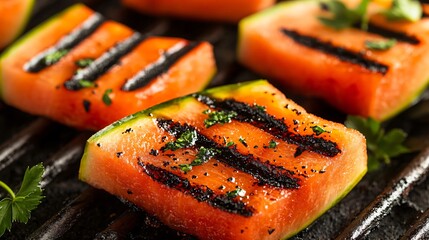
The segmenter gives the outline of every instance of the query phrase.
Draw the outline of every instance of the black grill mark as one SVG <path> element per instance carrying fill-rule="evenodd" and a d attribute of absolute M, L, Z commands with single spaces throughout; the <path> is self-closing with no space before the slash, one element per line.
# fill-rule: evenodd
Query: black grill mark
<path fill-rule="evenodd" d="M 322 52 L 337 58 L 342 61 L 357 65 L 362 67 L 372 72 L 379 73 L 385 75 L 389 69 L 387 65 L 365 58 L 362 54 L 351 51 L 341 47 L 334 46 L 329 42 L 325 42 L 318 39 L 310 36 L 302 35 L 296 31 L 283 28 L 282 27 L 281 32 L 293 40 L 297 43 L 302 45 Z"/>
<path fill-rule="evenodd" d="M 162 168 L 153 165 L 148 163 L 144 163 L 139 160 L 138 163 L 142 168 L 145 174 L 149 176 L 154 180 L 171 188 L 183 192 L 184 194 L 192 196 L 195 199 L 200 202 L 206 202 L 211 206 L 227 212 L 240 215 L 246 217 L 251 217 L 255 211 L 253 207 L 248 206 L 243 202 L 237 199 L 231 198 L 224 194 L 217 194 L 211 189 L 205 185 L 191 184 L 188 179 L 181 177 L 170 172 Z"/>
<path fill-rule="evenodd" d="M 94 81 L 109 70 L 110 68 L 118 62 L 120 58 L 132 51 L 135 47 L 143 41 L 147 37 L 135 32 L 133 35 L 122 41 L 118 43 L 98 58 L 87 67 L 78 71 L 72 78 L 64 83 L 65 88 L 69 90 L 78 90 L 82 88 L 80 84 L 80 80 Z"/>
<path fill-rule="evenodd" d="M 124 91 L 132 91 L 143 87 L 150 83 L 153 79 L 162 74 L 166 73 L 178 60 L 200 44 L 199 42 L 192 42 L 184 46 L 180 46 L 183 44 L 178 44 L 169 49 L 155 62 L 151 64 L 142 70 L 133 77 L 131 79 L 127 80 L 125 84 L 120 88 Z"/>
<path fill-rule="evenodd" d="M 197 140 L 194 147 L 203 147 L 216 149 L 218 150 L 214 158 L 234 168 L 249 174 L 258 180 L 260 185 L 267 185 L 275 187 L 284 188 L 295 189 L 299 188 L 298 179 L 293 177 L 292 178 L 293 172 L 282 168 L 284 167 L 272 165 L 268 162 L 264 162 L 260 159 L 250 154 L 248 155 L 244 155 L 237 151 L 235 147 L 224 147 L 211 140 L 197 131 Z M 176 138 L 186 131 L 196 131 L 196 129 L 188 125 L 182 125 L 171 120 L 157 119 L 158 126 L 176 137 Z"/>
<path fill-rule="evenodd" d="M 414 36 L 408 35 L 405 33 L 392 30 L 384 28 L 380 26 L 378 26 L 372 23 L 370 23 L 369 22 L 367 31 L 371 33 L 379 35 L 385 38 L 393 38 L 397 40 L 398 41 L 416 45 L 420 44 L 420 40 L 416 37 Z M 356 25 L 353 27 L 360 28 L 360 23 L 359 25 Z"/>
<path fill-rule="evenodd" d="M 198 101 L 203 103 L 212 108 L 230 111 L 235 111 L 238 115 L 234 119 L 243 122 L 249 123 L 280 139 L 289 143 L 297 145 L 298 147 L 294 156 L 298 156 L 305 150 L 317 153 L 329 157 L 333 157 L 342 152 L 341 151 L 336 143 L 313 135 L 299 135 L 293 132 L 289 131 L 289 127 L 285 124 L 283 120 L 275 118 L 275 117 L 256 107 L 253 107 L 245 103 L 236 101 L 232 99 L 218 100 L 205 95 L 198 94 L 194 94 L 194 96 Z"/>
<path fill-rule="evenodd" d="M 97 13 L 94 13 L 77 28 L 67 35 L 60 39 L 58 43 L 55 46 L 51 47 L 35 56 L 29 61 L 23 67 L 26 72 L 36 73 L 40 71 L 49 66 L 45 62 L 45 57 L 55 52 L 63 50 L 70 50 L 76 46 L 95 31 L 104 21 L 103 16 Z"/>

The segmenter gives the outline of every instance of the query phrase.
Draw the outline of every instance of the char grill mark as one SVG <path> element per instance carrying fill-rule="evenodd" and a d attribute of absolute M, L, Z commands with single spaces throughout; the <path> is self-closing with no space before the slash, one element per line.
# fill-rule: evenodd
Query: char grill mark
<path fill-rule="evenodd" d="M 388 72 L 389 68 L 387 65 L 383 64 L 367 58 L 362 55 L 362 54 L 348 50 L 342 47 L 335 46 L 331 43 L 322 41 L 314 37 L 310 36 L 303 35 L 293 30 L 282 28 L 281 31 L 284 35 L 288 37 L 294 41 L 298 44 L 305 46 L 312 49 L 317 50 L 331 56 L 335 57 L 341 61 L 350 63 L 361 67 L 366 69 L 371 72 L 378 73 L 384 75 Z"/>
<path fill-rule="evenodd" d="M 249 174 L 258 180 L 258 184 L 281 188 L 291 189 L 295 189 L 299 188 L 298 179 L 293 177 L 293 172 L 280 166 L 273 165 L 258 158 L 253 156 L 252 154 L 244 155 L 237 151 L 236 147 L 224 147 L 211 140 L 199 132 L 193 127 L 187 124 L 183 125 L 179 123 L 169 120 L 157 119 L 158 126 L 177 138 L 187 131 L 197 131 L 197 139 L 193 147 L 202 147 L 216 149 L 216 153 L 214 157 L 219 161 L 224 163 L 236 169 Z"/>
<path fill-rule="evenodd" d="M 87 67 L 79 71 L 69 80 L 64 83 L 65 88 L 69 90 L 78 90 L 82 88 L 80 81 L 84 80 L 87 81 L 95 81 L 99 77 L 104 74 L 113 66 L 119 61 L 121 57 L 122 57 L 130 52 L 147 37 L 138 33 L 134 33 L 133 35 L 122 41 L 118 43 L 98 58 Z"/>
<path fill-rule="evenodd" d="M 143 87 L 147 85 L 155 78 L 165 73 L 182 57 L 195 48 L 201 43 L 198 42 L 192 42 L 183 46 L 183 43 L 176 44 L 161 55 L 159 59 L 155 62 L 146 67 L 135 75 L 135 76 L 125 82 L 121 89 L 124 91 L 133 91 Z"/>
<path fill-rule="evenodd" d="M 23 67 L 26 72 L 36 73 L 48 67 L 53 64 L 48 65 L 45 60 L 47 56 L 56 52 L 61 51 L 68 51 L 72 49 L 89 36 L 98 29 L 98 28 L 104 21 L 104 17 L 98 13 L 94 13 L 77 28 L 75 29 L 69 34 L 60 39 L 58 43 L 55 46 L 51 47 L 35 56 L 29 61 Z"/>
<path fill-rule="evenodd" d="M 229 197 L 225 194 L 218 194 L 208 187 L 204 185 L 193 184 L 187 179 L 179 176 L 162 168 L 153 165 L 148 163 L 144 163 L 139 160 L 138 163 L 142 168 L 145 174 L 149 176 L 154 180 L 169 187 L 180 191 L 187 195 L 191 196 L 195 199 L 200 202 L 206 202 L 211 206 L 227 212 L 237 214 L 246 217 L 251 217 L 254 212 L 254 208 L 248 206 L 243 202 Z"/>
<path fill-rule="evenodd" d="M 385 38 L 392 38 L 397 40 L 398 41 L 408 43 L 413 45 L 417 45 L 420 44 L 420 40 L 416 37 L 411 35 L 407 35 L 406 33 L 396 31 L 384 28 L 380 26 L 378 26 L 372 23 L 370 23 L 369 22 L 367 31 L 371 33 L 379 35 Z M 360 23 L 359 25 L 356 25 L 353 27 L 360 28 Z"/>
<path fill-rule="evenodd" d="M 298 147 L 294 156 L 299 156 L 304 151 L 311 151 L 329 157 L 333 157 L 342 152 L 341 151 L 336 143 L 322 138 L 317 137 L 314 135 L 300 135 L 289 131 L 289 127 L 280 119 L 276 119 L 275 117 L 256 107 L 253 107 L 245 103 L 236 101 L 232 99 L 218 100 L 205 95 L 198 94 L 194 94 L 194 96 L 198 101 L 207 105 L 211 108 L 222 110 L 233 111 L 239 114 L 233 119 L 243 122 L 247 122 L 260 129 L 288 143 L 297 145 Z"/>

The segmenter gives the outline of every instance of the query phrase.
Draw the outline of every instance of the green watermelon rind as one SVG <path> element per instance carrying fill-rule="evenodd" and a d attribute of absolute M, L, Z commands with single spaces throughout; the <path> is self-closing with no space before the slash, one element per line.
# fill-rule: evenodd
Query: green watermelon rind
<path fill-rule="evenodd" d="M 179 105 L 194 99 L 191 94 L 179 98 L 173 99 L 139 112 L 135 113 L 115 122 L 96 133 L 86 141 L 89 143 L 94 143 L 104 136 L 115 130 L 118 127 L 126 128 L 142 118 L 150 117 L 153 112 L 167 108 L 173 105 Z M 346 196 L 360 181 L 365 175 L 368 169 L 364 169 L 361 174 L 357 176 L 343 192 L 338 196 L 336 200 L 331 202 L 326 208 L 320 210 L 320 213 L 316 215 L 295 232 L 286 235 L 283 239 L 289 238 L 295 235 L 310 225 L 327 211 L 330 209 Z M 234 91 L 243 91 L 243 87 L 250 87 L 269 83 L 265 80 L 254 80 L 256 81 L 251 81 L 217 87 L 202 91 L 201 93 L 210 95 L 216 93 L 228 93 L 230 95 L 234 95 Z M 86 164 L 86 160 L 88 157 L 88 148 L 89 144 L 87 144 L 85 148 L 81 163 L 79 176 L 80 180 L 84 180 L 83 172 L 85 172 Z"/>
<path fill-rule="evenodd" d="M 240 60 L 240 45 L 242 42 L 243 36 L 243 32 L 247 25 L 260 21 L 275 15 L 281 13 L 286 9 L 294 6 L 300 4 L 318 4 L 324 1 L 318 0 L 295 0 L 291 1 L 279 3 L 272 7 L 254 14 L 242 19 L 239 23 L 238 30 L 238 45 L 236 54 Z M 417 101 L 421 95 L 429 86 L 429 75 L 427 79 L 420 87 L 416 88 L 413 94 L 410 94 L 409 98 L 394 108 L 389 109 L 389 112 L 384 113 L 380 121 L 385 121 L 392 118 L 400 113 L 409 107 L 413 105 L 413 103 Z"/>
<path fill-rule="evenodd" d="M 2 84 L 4 76 L 3 77 L 2 68 L 2 63 L 4 60 L 14 56 L 14 52 L 21 47 L 26 46 L 26 44 L 31 44 L 32 37 L 58 21 L 61 21 L 61 16 L 62 16 L 73 9 L 73 8 L 85 6 L 82 4 L 76 4 L 71 7 L 59 13 L 48 19 L 22 36 L 11 45 L 7 48 L 5 50 L 0 56 L 0 99 L 3 99 L 4 102 L 3 96 L 3 91 Z"/>

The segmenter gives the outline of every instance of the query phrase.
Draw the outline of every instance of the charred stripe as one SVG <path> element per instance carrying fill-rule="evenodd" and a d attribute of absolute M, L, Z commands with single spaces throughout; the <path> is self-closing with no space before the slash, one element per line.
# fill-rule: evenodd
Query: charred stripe
<path fill-rule="evenodd" d="M 293 30 L 282 28 L 281 32 L 291 39 L 297 43 L 312 49 L 319 51 L 337 58 L 342 61 L 357 65 L 366 69 L 369 71 L 385 75 L 390 68 L 386 65 L 364 57 L 362 54 L 348 50 L 344 48 L 332 45 L 332 43 L 322 41 L 314 37 L 310 36 L 303 35 Z"/>
<path fill-rule="evenodd" d="M 199 101 L 207 105 L 211 108 L 222 110 L 233 111 L 239 114 L 234 119 L 242 122 L 246 122 L 251 124 L 278 138 L 291 144 L 294 144 L 298 146 L 295 155 L 296 156 L 300 155 L 305 150 L 317 153 L 329 157 L 333 157 L 342 152 L 341 151 L 336 143 L 313 135 L 299 135 L 293 132 L 289 131 L 289 128 L 282 119 L 278 119 L 257 107 L 251 106 L 249 104 L 237 101 L 232 99 L 220 100 L 205 95 L 197 94 L 192 95 Z"/>
<path fill-rule="evenodd" d="M 112 66 L 116 64 L 120 59 L 122 57 L 130 52 L 147 37 L 135 32 L 133 35 L 122 41 L 118 43 L 103 54 L 88 66 L 83 69 L 79 70 L 72 78 L 64 83 L 65 88 L 69 90 L 78 90 L 82 88 L 80 82 L 81 80 L 90 81 L 94 81 L 109 70 Z"/>
<path fill-rule="evenodd" d="M 97 13 L 95 13 L 84 21 L 79 27 L 75 28 L 72 32 L 65 36 L 60 39 L 55 46 L 51 47 L 44 51 L 40 53 L 34 57 L 23 66 L 24 70 L 28 72 L 36 73 L 51 65 L 57 62 L 47 63 L 46 57 L 57 52 L 64 51 L 69 51 L 98 29 L 98 28 L 104 21 L 103 16 Z"/>
<path fill-rule="evenodd" d="M 413 45 L 417 45 L 421 42 L 417 37 L 409 35 L 405 33 L 392 30 L 384 28 L 380 26 L 378 26 L 372 23 L 370 23 L 369 22 L 367 31 L 371 33 L 376 34 L 388 39 L 392 38 L 397 40 L 398 41 L 408 43 Z M 356 28 L 360 28 L 360 23 L 359 26 L 355 26 Z"/>
<path fill-rule="evenodd" d="M 295 189 L 299 188 L 298 179 L 293 177 L 292 178 L 293 172 L 283 168 L 284 167 L 273 165 L 258 158 L 253 156 L 252 154 L 246 155 L 241 154 L 235 147 L 224 147 L 213 141 L 199 132 L 193 127 L 186 124 L 182 125 L 179 123 L 169 120 L 157 119 L 158 126 L 177 138 L 186 131 L 197 131 L 197 139 L 195 145 L 192 147 L 202 147 L 216 149 L 216 153 L 214 157 L 219 161 L 224 163 L 236 169 L 249 174 L 258 180 L 259 185 L 267 185 L 280 188 L 284 188 Z"/>
<path fill-rule="evenodd" d="M 231 198 L 224 194 L 216 194 L 213 190 L 208 187 L 204 185 L 193 184 L 187 179 L 179 176 L 164 169 L 148 163 L 144 163 L 139 160 L 138 163 L 142 168 L 145 174 L 149 176 L 154 180 L 171 188 L 180 191 L 185 194 L 191 196 L 195 199 L 200 202 L 206 202 L 211 206 L 230 213 L 238 214 L 245 217 L 251 217 L 254 212 L 254 208 L 248 206 L 243 202 L 237 199 Z"/>
<path fill-rule="evenodd" d="M 125 82 L 121 89 L 124 91 L 131 91 L 136 90 L 145 86 L 150 83 L 153 79 L 162 74 L 166 73 L 178 60 L 196 47 L 201 43 L 198 42 L 192 42 L 185 45 L 181 43 L 175 45 L 169 49 L 163 54 L 160 56 L 158 60 L 146 67 L 135 75 L 135 76 Z"/>

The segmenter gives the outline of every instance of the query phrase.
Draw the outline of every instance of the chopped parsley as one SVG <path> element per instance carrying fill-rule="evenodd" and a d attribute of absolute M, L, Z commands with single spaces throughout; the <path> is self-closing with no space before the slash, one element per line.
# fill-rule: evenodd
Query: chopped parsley
<path fill-rule="evenodd" d="M 62 49 L 60 50 L 55 51 L 51 53 L 50 53 L 44 57 L 44 61 L 45 65 L 49 66 L 54 64 L 56 63 L 70 51 L 66 49 Z"/>
<path fill-rule="evenodd" d="M 276 148 L 278 146 L 278 142 L 274 141 L 275 140 L 270 140 L 268 147 L 271 148 Z"/>
<path fill-rule="evenodd" d="M 208 118 L 204 120 L 205 127 L 208 128 L 216 124 L 221 124 L 230 123 L 232 119 L 238 115 L 235 111 L 213 111 L 207 110 L 202 113 L 209 115 L 208 116 Z"/>
<path fill-rule="evenodd" d="M 366 30 L 368 27 L 368 21 L 367 10 L 370 0 L 362 0 L 356 8 L 352 9 L 348 8 L 342 1 L 338 0 L 329 0 L 322 3 L 323 8 L 324 8 L 332 14 L 331 18 L 324 17 L 320 16 L 318 18 L 321 23 L 327 26 L 338 30 L 350 27 L 360 23 L 361 29 Z"/>
<path fill-rule="evenodd" d="M 239 140 L 246 148 L 248 145 L 245 139 L 240 136 Z"/>
<path fill-rule="evenodd" d="M 409 149 L 404 146 L 403 143 L 407 135 L 403 130 L 396 128 L 386 132 L 384 128 L 382 128 L 380 122 L 377 121 L 371 118 L 365 118 L 354 116 L 348 116 L 345 124 L 346 126 L 357 130 L 362 133 L 365 137 L 367 142 L 368 158 L 368 169 L 369 171 L 378 169 L 381 165 L 381 163 L 390 164 L 391 157 L 395 157 L 404 153 L 409 152 Z"/>
<path fill-rule="evenodd" d="M 80 81 L 79 79 L 79 85 L 83 88 L 95 87 L 95 83 L 91 81 L 81 79 Z"/>
<path fill-rule="evenodd" d="M 255 108 L 262 112 L 265 112 L 266 111 L 266 107 L 264 106 L 259 105 L 255 103 L 254 106 Z"/>
<path fill-rule="evenodd" d="M 317 136 L 318 136 L 323 133 L 328 131 L 326 131 L 326 130 L 319 126 L 315 125 L 316 126 L 311 126 L 311 128 L 316 135 Z"/>
<path fill-rule="evenodd" d="M 246 192 L 246 191 L 238 187 L 236 189 L 232 191 L 228 191 L 226 194 L 228 198 L 234 198 L 238 196 L 243 197 L 245 196 Z"/>
<path fill-rule="evenodd" d="M 189 147 L 195 145 L 196 142 L 198 137 L 197 136 L 197 132 L 194 130 L 187 130 L 181 134 L 179 138 L 172 142 L 168 142 L 164 147 L 163 149 L 166 150 L 172 150 L 172 151 L 183 148 Z"/>
<path fill-rule="evenodd" d="M 0 201 L 0 237 L 4 234 L 6 230 L 10 231 L 13 222 L 27 223 L 31 215 L 31 211 L 35 209 L 40 203 L 43 198 L 42 194 L 42 190 L 40 186 L 41 179 L 44 171 L 43 165 L 41 163 L 37 165 L 26 170 L 24 176 L 21 186 L 18 192 L 15 194 L 8 185 L 1 181 L 0 182 L 0 188 L 2 188 L 7 192 L 9 196 L 5 198 Z"/>
<path fill-rule="evenodd" d="M 230 147 L 234 145 L 235 143 L 232 141 L 228 141 L 230 142 L 227 142 L 225 146 L 228 147 Z"/>
<path fill-rule="evenodd" d="M 388 39 L 390 40 L 378 41 L 368 41 L 370 40 L 365 41 L 365 46 L 367 49 L 374 50 L 382 51 L 387 50 L 394 46 L 397 42 L 395 39 Z"/>
<path fill-rule="evenodd" d="M 422 9 L 421 5 L 419 1 L 411 0 L 393 0 L 392 4 L 390 8 L 384 12 L 383 12 L 387 19 L 392 21 L 396 21 L 401 20 L 410 21 L 414 22 L 419 20 L 422 16 Z"/>
<path fill-rule="evenodd" d="M 180 163 L 179 168 L 186 173 L 187 172 L 191 171 L 193 166 L 198 166 L 203 164 L 210 160 L 210 158 L 214 157 L 215 155 L 220 153 L 220 151 L 216 149 L 210 148 L 200 147 L 195 159 L 189 164 L 181 164 Z"/>
<path fill-rule="evenodd" d="M 92 63 L 93 63 L 94 59 L 90 58 L 82 58 L 84 59 L 80 59 L 75 62 L 76 65 L 81 68 L 84 68 L 88 66 Z"/>
<path fill-rule="evenodd" d="M 102 100 L 105 105 L 110 106 L 112 103 L 112 101 L 109 95 L 110 94 L 111 94 L 113 90 L 111 89 L 107 89 L 104 93 L 102 97 Z"/>

